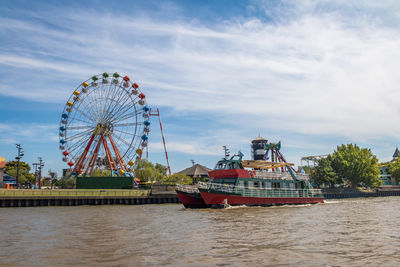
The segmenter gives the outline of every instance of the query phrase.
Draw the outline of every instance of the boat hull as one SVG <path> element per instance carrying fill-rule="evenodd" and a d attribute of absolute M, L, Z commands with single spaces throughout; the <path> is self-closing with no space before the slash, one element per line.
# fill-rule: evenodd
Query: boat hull
<path fill-rule="evenodd" d="M 237 205 L 260 206 L 284 205 L 297 204 L 310 204 L 323 203 L 323 197 L 252 197 L 237 195 L 228 194 L 203 191 L 200 191 L 201 196 L 206 204 L 212 207 L 225 206 L 226 204 L 231 205 Z"/>
<path fill-rule="evenodd" d="M 186 208 L 206 208 L 208 207 L 201 196 L 200 193 L 195 193 L 191 192 L 191 193 L 179 190 L 176 190 L 176 192 L 181 202 L 184 206 Z"/>

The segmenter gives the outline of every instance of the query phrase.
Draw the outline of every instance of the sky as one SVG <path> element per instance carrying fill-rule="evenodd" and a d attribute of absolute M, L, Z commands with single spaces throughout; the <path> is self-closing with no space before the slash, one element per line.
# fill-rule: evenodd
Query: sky
<path fill-rule="evenodd" d="M 15 143 L 21 144 L 25 153 L 23 160 L 31 164 L 42 156 L 46 170 L 50 169 L 59 173 L 67 166 L 62 160 L 59 144 L 58 130 L 62 112 L 68 99 L 76 87 L 94 75 L 106 72 L 127 75 L 140 85 L 149 105 L 160 110 L 171 167 L 174 173 L 192 165 L 191 160 L 211 168 L 223 155 L 222 146 L 226 145 L 233 152 L 242 151 L 250 159 L 250 141 L 260 135 L 272 142 L 282 141 L 282 152 L 288 161 L 299 165 L 303 156 L 328 154 L 333 152 L 338 145 L 352 143 L 371 149 L 380 161 L 390 160 L 400 138 L 400 104 L 400 74 L 400 3 L 396 1 L 243 1 L 227 0 L 201 1 L 0 1 L 0 155 L 11 161 L 16 155 Z M 166 164 L 158 122 L 154 116 L 149 139 L 149 161 Z"/>

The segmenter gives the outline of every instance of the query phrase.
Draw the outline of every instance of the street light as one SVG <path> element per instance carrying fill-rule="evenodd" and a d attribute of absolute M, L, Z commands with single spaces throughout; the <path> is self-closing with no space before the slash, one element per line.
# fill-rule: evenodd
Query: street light
<path fill-rule="evenodd" d="M 24 151 L 21 149 L 23 149 L 20 144 L 16 144 L 17 152 L 17 157 L 14 158 L 17 160 L 17 167 L 16 184 L 17 188 L 19 188 L 19 164 L 20 160 L 24 155 Z"/>

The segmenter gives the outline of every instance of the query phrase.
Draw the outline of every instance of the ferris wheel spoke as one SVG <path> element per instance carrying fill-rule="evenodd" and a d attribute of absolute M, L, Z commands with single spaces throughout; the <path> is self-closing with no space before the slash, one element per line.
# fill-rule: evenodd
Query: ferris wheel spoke
<path fill-rule="evenodd" d="M 83 136 L 76 140 L 74 144 L 68 147 L 70 153 L 74 152 L 75 151 L 79 148 L 81 148 L 82 145 L 86 143 L 90 140 L 91 136 L 87 135 L 88 136 Z"/>
<path fill-rule="evenodd" d="M 108 105 L 106 105 L 105 113 L 104 111 L 103 115 L 106 116 L 111 113 L 113 108 L 115 108 L 115 104 L 119 103 L 117 97 L 122 95 L 123 92 L 120 92 L 123 90 L 117 90 L 120 88 L 116 86 L 118 85 L 112 85 L 114 86 L 110 86 L 110 92 L 107 98 L 105 99 L 108 101 Z M 102 119 L 106 119 L 104 116 Z"/>
<path fill-rule="evenodd" d="M 119 141 L 123 143 L 129 147 L 131 146 L 131 144 L 122 138 L 117 135 L 113 135 L 113 137 L 114 137 L 119 140 Z"/>
<path fill-rule="evenodd" d="M 125 101 L 123 103 L 114 113 L 110 114 L 111 115 L 116 116 L 120 114 L 125 112 L 125 111 L 131 107 L 134 107 L 138 102 L 138 97 L 131 98 L 130 96 L 128 97 L 126 97 Z M 130 101 L 130 102 L 127 101 L 131 100 Z"/>
<path fill-rule="evenodd" d="M 82 122 L 86 124 L 91 125 L 94 123 L 92 122 L 86 121 L 79 118 L 73 117 L 70 121 L 69 125 L 70 124 L 74 123 L 72 122 L 76 120 Z"/>
<path fill-rule="evenodd" d="M 132 99 L 131 97 L 127 97 L 126 99 L 115 112 L 111 113 L 110 114 L 111 117 L 117 117 L 124 113 L 128 110 L 133 107 L 135 107 L 135 103 L 136 98 Z M 127 105 L 127 103 L 130 99 L 131 101 L 131 106 L 129 102 Z"/>
<path fill-rule="evenodd" d="M 134 126 L 143 125 L 143 122 L 134 122 L 130 123 L 127 123 L 113 124 L 114 129 L 116 127 L 130 126 Z"/>
<path fill-rule="evenodd" d="M 132 113 L 128 113 L 123 116 L 122 116 L 111 121 L 111 123 L 116 123 L 121 122 L 130 118 L 135 117 L 142 114 L 142 112 L 130 112 Z"/>
<path fill-rule="evenodd" d="M 77 107 L 77 111 L 90 120 L 92 123 L 97 121 L 97 115 L 93 108 L 94 107 L 93 102 L 94 101 L 90 101 L 91 102 L 90 103 L 86 103 L 90 100 L 88 100 L 80 102 L 82 103 L 79 104 L 84 108 L 85 112 L 80 109 L 80 106 Z"/>
<path fill-rule="evenodd" d="M 93 129 L 94 131 L 94 127 L 92 126 L 86 125 L 84 126 L 68 126 L 66 127 L 67 131 L 70 130 L 76 130 L 89 129 Z"/>
<path fill-rule="evenodd" d="M 88 119 L 93 122 L 97 121 L 91 116 L 90 116 L 87 114 L 85 114 L 89 112 L 88 111 L 84 112 L 81 110 L 80 109 L 78 105 L 77 107 L 76 105 L 75 110 Z"/>
<path fill-rule="evenodd" d="M 135 136 L 140 137 L 136 135 L 132 133 L 131 133 L 116 129 L 113 130 L 121 133 L 127 134 L 131 136 Z"/>
<path fill-rule="evenodd" d="M 110 107 L 104 115 L 105 115 L 104 119 L 107 121 L 114 115 L 112 114 L 116 114 L 116 110 L 120 108 L 119 107 L 123 105 L 124 104 L 120 104 L 123 99 L 120 97 L 125 95 L 122 92 L 118 95 L 116 96 L 119 98 L 115 99 L 115 97 L 113 100 L 115 104 L 114 105 L 110 105 Z"/>
<path fill-rule="evenodd" d="M 91 129 L 81 132 L 75 134 L 68 137 L 68 136 L 64 139 L 68 141 L 71 140 L 78 138 L 82 136 L 88 135 L 92 133 L 93 133 L 92 129 Z"/>

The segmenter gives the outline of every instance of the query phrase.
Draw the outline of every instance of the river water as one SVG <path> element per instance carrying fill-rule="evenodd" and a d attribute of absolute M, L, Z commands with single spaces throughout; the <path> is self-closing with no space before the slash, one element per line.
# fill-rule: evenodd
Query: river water
<path fill-rule="evenodd" d="M 216 210 L 209 209 L 197 210 L 184 209 L 182 205 L 174 204 L 131 206 L 118 205 L 110 206 L 41 207 L 29 208 L 0 208 L 0 266 L 147 266 L 151 265 L 190 266 L 213 266 L 217 265 L 244 266 L 400 266 L 400 197 L 377 198 L 328 201 L 324 204 L 297 206 L 265 207 L 238 207 Z"/>

